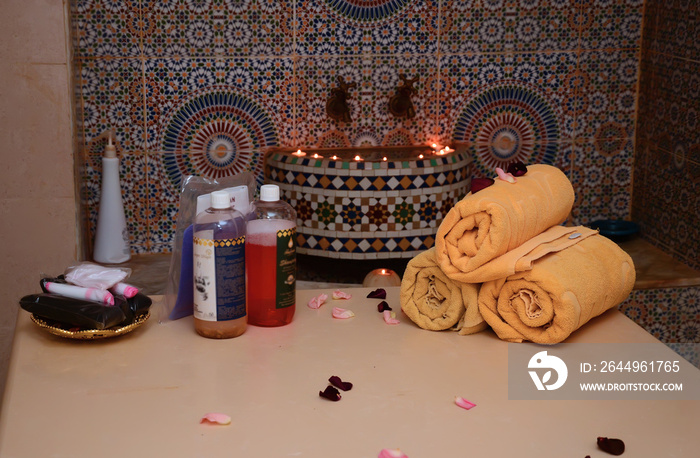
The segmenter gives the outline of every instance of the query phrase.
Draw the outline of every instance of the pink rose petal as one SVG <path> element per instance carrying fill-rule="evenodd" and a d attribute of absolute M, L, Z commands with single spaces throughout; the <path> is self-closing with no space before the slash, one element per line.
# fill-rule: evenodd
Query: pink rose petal
<path fill-rule="evenodd" d="M 463 409 L 469 410 L 476 406 L 477 405 L 473 403 L 463 398 L 464 397 L 457 396 L 455 399 L 455 403 L 460 407 L 465 408 Z"/>
<path fill-rule="evenodd" d="M 383 449 L 378 456 L 378 458 L 408 458 L 408 456 L 403 453 L 400 449 Z"/>
<path fill-rule="evenodd" d="M 498 176 L 498 178 L 504 181 L 511 183 L 515 183 L 516 181 L 515 177 L 510 173 L 505 172 L 504 170 L 498 167 L 495 169 Z"/>
<path fill-rule="evenodd" d="M 220 413 L 208 413 L 201 419 L 200 423 L 210 423 L 223 425 L 227 425 L 231 423 L 231 417 L 227 415 Z"/>
<path fill-rule="evenodd" d="M 383 317 L 386 324 L 393 325 L 399 324 L 400 322 L 399 320 L 395 318 L 395 313 L 390 310 L 385 310 L 381 313 L 383 313 Z"/>
<path fill-rule="evenodd" d="M 349 310 L 337 307 L 333 307 L 332 314 L 333 318 L 342 319 L 346 319 L 354 317 L 356 315 L 350 310 Z"/>
<path fill-rule="evenodd" d="M 320 294 L 319 296 L 315 297 L 312 298 L 307 304 L 309 308 L 316 309 L 320 308 L 326 301 L 328 299 L 328 295 L 324 294 Z"/>
<path fill-rule="evenodd" d="M 340 290 L 335 290 L 332 294 L 332 299 L 336 300 L 341 299 L 351 299 L 352 295 L 348 293 L 346 293 Z"/>

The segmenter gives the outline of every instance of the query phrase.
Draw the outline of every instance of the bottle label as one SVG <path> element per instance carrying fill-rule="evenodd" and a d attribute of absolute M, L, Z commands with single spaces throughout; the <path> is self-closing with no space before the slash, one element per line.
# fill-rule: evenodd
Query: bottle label
<path fill-rule="evenodd" d="M 246 315 L 245 264 L 245 236 L 233 239 L 224 239 L 214 240 L 206 238 L 193 237 L 194 283 L 194 316 L 200 320 L 211 321 L 225 321 L 241 318 Z"/>
<path fill-rule="evenodd" d="M 296 276 L 296 249 L 295 245 L 296 233 L 296 228 L 277 231 L 277 248 L 276 297 L 276 308 L 279 309 L 289 307 L 294 305 L 296 296 L 295 288 Z"/>

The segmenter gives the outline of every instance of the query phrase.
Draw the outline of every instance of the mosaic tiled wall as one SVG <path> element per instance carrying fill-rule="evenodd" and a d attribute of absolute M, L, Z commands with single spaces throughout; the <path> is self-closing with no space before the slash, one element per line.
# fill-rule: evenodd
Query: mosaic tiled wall
<path fill-rule="evenodd" d="M 658 339 L 673 348 L 693 364 L 700 368 L 699 345 L 689 344 L 700 344 L 700 287 L 685 287 L 683 288 L 661 288 L 641 290 L 634 290 L 626 301 L 620 305 L 620 310 Z"/>
<path fill-rule="evenodd" d="M 99 199 L 101 141 L 97 137 L 109 128 L 116 129 L 129 231 L 134 254 L 169 251 L 178 204 L 178 186 L 183 175 L 196 174 L 217 177 L 251 169 L 261 177 L 263 151 L 272 146 L 311 147 L 460 143 L 473 151 L 476 174 L 492 173 L 494 166 L 514 160 L 558 164 L 570 177 L 578 194 L 573 216 L 579 224 L 593 219 L 627 217 L 630 210 L 633 144 L 643 8 L 643 0 L 282 0 L 231 0 L 127 1 L 85 0 L 71 2 L 77 103 L 77 131 L 83 144 L 86 238 L 92 241 Z M 386 105 L 400 83 L 400 73 L 415 81 L 415 118 L 397 119 L 390 114 Z M 356 86 L 350 90 L 350 121 L 335 121 L 326 117 L 325 104 L 340 76 Z"/>
<path fill-rule="evenodd" d="M 642 224 L 642 233 L 645 238 L 690 266 L 700 270 L 700 2 L 683 0 L 647 0 L 642 59 L 634 182 L 633 217 Z"/>

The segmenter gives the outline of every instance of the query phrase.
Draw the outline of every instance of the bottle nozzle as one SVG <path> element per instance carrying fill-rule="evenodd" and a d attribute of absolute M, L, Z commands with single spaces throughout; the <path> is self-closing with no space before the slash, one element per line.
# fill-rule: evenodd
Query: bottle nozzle
<path fill-rule="evenodd" d="M 116 150 L 116 146 L 114 145 L 113 140 L 114 133 L 111 129 L 106 131 L 102 136 L 106 135 L 108 140 L 108 144 L 106 145 L 105 150 L 104 157 L 109 158 L 116 158 L 117 156 Z"/>

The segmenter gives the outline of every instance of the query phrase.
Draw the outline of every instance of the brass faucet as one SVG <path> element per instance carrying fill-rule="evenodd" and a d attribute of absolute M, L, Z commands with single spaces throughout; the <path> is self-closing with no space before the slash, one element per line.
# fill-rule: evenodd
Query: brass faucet
<path fill-rule="evenodd" d="M 391 114 L 398 118 L 404 118 L 409 119 L 415 117 L 415 110 L 410 96 L 417 95 L 418 91 L 412 85 L 419 80 L 419 76 L 409 80 L 404 73 L 399 75 L 402 82 L 399 86 L 397 86 L 395 94 L 389 99 L 389 110 Z"/>
<path fill-rule="evenodd" d="M 350 110 L 347 101 L 350 97 L 348 93 L 349 89 L 356 87 L 356 83 L 346 83 L 343 77 L 339 75 L 337 78 L 339 85 L 331 89 L 331 97 L 327 100 L 326 107 L 326 111 L 329 117 L 337 121 L 350 122 L 352 121 Z"/>

